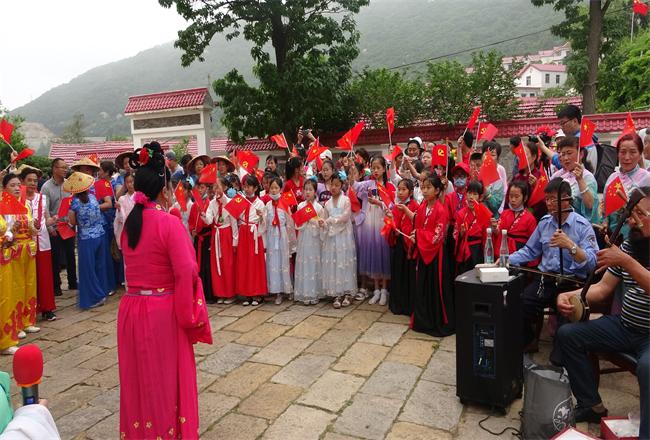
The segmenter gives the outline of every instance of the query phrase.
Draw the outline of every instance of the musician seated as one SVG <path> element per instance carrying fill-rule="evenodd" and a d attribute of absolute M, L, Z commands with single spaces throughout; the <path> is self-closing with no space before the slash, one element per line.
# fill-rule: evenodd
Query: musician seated
<path fill-rule="evenodd" d="M 583 217 L 572 211 L 571 204 L 571 187 L 561 177 L 550 180 L 545 190 L 545 201 L 549 213 L 542 218 L 524 247 L 512 254 L 509 259 L 510 265 L 521 266 L 542 257 L 538 269 L 548 275 L 537 275 L 533 282 L 526 286 L 522 295 L 522 309 L 524 321 L 524 343 L 525 351 L 535 351 L 537 345 L 538 323 L 543 317 L 543 310 L 547 307 L 555 307 L 557 293 L 575 289 L 578 285 L 572 280 L 584 280 L 595 267 L 596 262 L 597 242 L 591 223 Z M 558 193 L 561 187 L 561 199 L 558 203 Z M 558 227 L 558 214 L 561 219 Z M 562 279 L 556 276 L 562 274 Z"/>
<path fill-rule="evenodd" d="M 598 392 L 592 366 L 588 357 L 588 352 L 623 352 L 634 354 L 637 359 L 637 375 L 640 391 L 640 407 L 641 421 L 639 439 L 650 439 L 650 353 L 649 349 L 650 338 L 650 186 L 643 186 L 644 197 L 633 211 L 629 222 L 631 227 L 628 239 L 620 247 L 613 246 L 598 252 L 598 267 L 606 271 L 601 281 L 589 288 L 586 298 L 589 305 L 603 301 L 615 292 L 620 282 L 623 282 L 623 307 L 620 315 L 606 315 L 594 320 L 564 325 L 557 333 L 556 340 L 562 352 L 564 364 L 569 374 L 572 391 L 577 401 L 575 417 L 576 422 L 586 421 L 596 423 L 608 413 Z M 580 291 L 565 292 L 557 297 L 557 309 L 561 313 L 569 317 L 575 310 L 569 299 Z"/>

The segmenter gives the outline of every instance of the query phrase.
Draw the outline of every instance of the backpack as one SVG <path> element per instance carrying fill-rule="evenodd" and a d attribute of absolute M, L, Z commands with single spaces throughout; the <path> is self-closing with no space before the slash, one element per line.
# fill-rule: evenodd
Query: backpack
<path fill-rule="evenodd" d="M 603 193 L 605 188 L 605 184 L 610 175 L 615 171 L 616 166 L 618 166 L 618 152 L 616 148 L 611 145 L 596 143 L 597 155 L 597 168 L 594 173 L 594 176 L 597 182 L 599 193 Z"/>

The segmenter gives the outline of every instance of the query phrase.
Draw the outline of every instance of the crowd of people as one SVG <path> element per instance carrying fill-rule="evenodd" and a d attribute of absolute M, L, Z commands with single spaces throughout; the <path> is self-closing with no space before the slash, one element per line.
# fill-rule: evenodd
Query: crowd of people
<path fill-rule="evenodd" d="M 492 241 L 495 260 L 507 255 L 510 267 L 537 268 L 540 274 L 529 275 L 523 298 L 522 328 L 526 351 L 536 351 L 545 308 L 558 309 L 557 334 L 551 361 L 567 367 L 578 403 L 576 421 L 595 421 L 607 413 L 594 382 L 584 378 L 591 370 L 587 356 L 596 340 L 635 354 L 639 361 L 638 377 L 641 388 L 642 433 L 648 434 L 650 302 L 648 248 L 650 233 L 650 139 L 629 131 L 617 140 L 618 165 L 605 182 L 603 194 L 616 182 L 618 196 L 626 200 L 634 190 L 644 191 L 645 198 L 636 207 L 629 224 L 622 228 L 623 244 L 609 246 L 606 235 L 620 223 L 623 209 L 608 213 L 595 176 L 599 166 L 598 146 L 579 147 L 581 113 L 576 106 L 568 106 L 559 112 L 559 132 L 546 127 L 526 139 L 510 138 L 510 148 L 523 148 L 510 173 L 500 164 L 503 147 L 497 141 L 478 143 L 467 129 L 456 143 L 427 144 L 417 137 L 408 140 L 407 146 L 372 156 L 362 148 L 333 157 L 331 150 L 312 152 L 316 140 L 308 130 L 299 134 L 298 147 L 290 158 L 268 156 L 262 169 L 239 160 L 237 154 L 212 158 L 203 155 L 178 157 L 155 142 L 119 155 L 115 161 L 80 160 L 72 165 L 71 175 L 64 160 L 53 159 L 50 179 L 36 192 L 40 170 L 24 165 L 3 175 L 3 189 L 27 206 L 26 214 L 0 216 L 2 294 L 0 351 L 11 355 L 23 333 L 37 332 L 36 315 L 56 320 L 54 299 L 62 290 L 59 273 L 65 260 L 68 289 L 78 289 L 81 309 L 99 307 L 123 284 L 127 285 L 118 316 L 118 344 L 121 386 L 121 430 L 126 438 L 137 438 L 146 420 L 154 420 L 158 430 L 194 433 L 198 424 L 195 370 L 191 345 L 197 341 L 211 342 L 206 303 L 257 306 L 270 297 L 277 305 L 289 299 L 309 306 L 328 299 L 336 309 L 361 301 L 388 306 L 393 313 L 410 316 L 413 330 L 443 337 L 455 333 L 454 277 L 485 262 L 486 242 Z M 608 318 L 607 332 L 618 332 L 615 340 L 592 333 L 600 321 L 563 325 L 573 308 L 568 299 L 592 272 L 601 266 L 609 269 L 587 298 L 602 299 L 620 286 L 620 311 Z M 498 178 L 483 182 L 484 162 L 495 162 Z M 155 382 L 161 396 L 152 406 L 148 384 Z M 181 424 L 169 417 L 169 408 L 177 406 L 171 414 L 189 421 Z M 150 375 L 172 361 L 176 367 Z"/>

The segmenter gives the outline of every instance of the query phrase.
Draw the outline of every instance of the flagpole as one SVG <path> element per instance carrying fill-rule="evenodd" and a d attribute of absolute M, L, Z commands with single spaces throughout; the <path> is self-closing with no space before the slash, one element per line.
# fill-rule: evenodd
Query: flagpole
<path fill-rule="evenodd" d="M 478 144 L 478 139 L 480 135 L 480 133 L 481 121 L 478 121 L 477 134 L 472 145 L 472 149 L 471 147 L 472 153 L 475 149 L 475 145 Z"/>
<path fill-rule="evenodd" d="M 632 13 L 631 26 L 631 32 L 630 36 L 631 40 L 633 39 L 634 25 L 634 21 L 635 13 L 633 9 Z"/>

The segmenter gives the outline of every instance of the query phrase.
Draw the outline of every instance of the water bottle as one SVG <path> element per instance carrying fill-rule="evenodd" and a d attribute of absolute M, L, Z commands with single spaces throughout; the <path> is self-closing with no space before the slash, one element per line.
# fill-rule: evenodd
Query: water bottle
<path fill-rule="evenodd" d="M 494 264 L 494 250 L 492 240 L 492 230 L 488 226 L 486 234 L 486 241 L 484 251 L 484 264 Z"/>
<path fill-rule="evenodd" d="M 507 230 L 503 229 L 501 232 L 501 236 L 500 253 L 499 262 L 501 267 L 507 267 L 508 260 L 509 256 L 509 249 L 507 239 Z"/>

